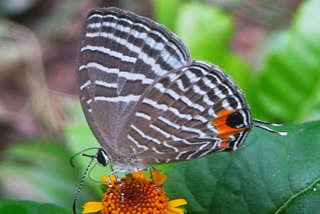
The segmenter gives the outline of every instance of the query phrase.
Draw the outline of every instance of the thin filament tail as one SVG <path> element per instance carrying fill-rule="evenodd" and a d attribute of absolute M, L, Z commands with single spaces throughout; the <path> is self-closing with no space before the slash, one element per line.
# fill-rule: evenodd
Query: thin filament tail
<path fill-rule="evenodd" d="M 282 126 L 282 124 L 272 123 L 273 122 L 264 121 L 259 119 L 253 118 L 253 121 L 258 123 L 267 125 L 276 126 Z"/>
<path fill-rule="evenodd" d="M 257 127 L 261 129 L 265 130 L 269 132 L 278 134 L 282 136 L 286 136 L 287 134 L 287 132 L 284 132 L 276 131 L 266 126 L 260 125 L 259 124 L 254 126 Z"/>
<path fill-rule="evenodd" d="M 277 131 L 267 126 L 264 125 L 275 126 L 282 126 L 282 124 L 271 123 L 271 122 L 261 120 L 257 119 L 253 119 L 254 122 L 259 123 L 254 125 L 254 126 L 258 128 L 262 129 L 271 133 L 273 133 L 278 134 L 282 136 L 286 136 L 287 134 L 287 132 L 285 132 Z"/>

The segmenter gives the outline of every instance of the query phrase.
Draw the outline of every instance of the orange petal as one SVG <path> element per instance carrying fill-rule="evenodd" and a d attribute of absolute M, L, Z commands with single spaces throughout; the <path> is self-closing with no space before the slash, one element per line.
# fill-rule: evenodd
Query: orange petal
<path fill-rule="evenodd" d="M 90 201 L 84 204 L 82 214 L 91 213 L 97 212 L 102 210 L 102 203 L 100 202 L 96 202 Z"/>
<path fill-rule="evenodd" d="M 108 177 L 109 176 L 103 175 L 101 177 L 104 183 L 109 184 Z"/>
<path fill-rule="evenodd" d="M 167 206 L 168 210 L 167 214 L 184 214 L 184 209 L 180 208 L 175 208 L 182 205 L 186 205 L 187 203 L 188 202 L 184 199 L 177 199 L 169 201 Z"/>
<path fill-rule="evenodd" d="M 159 186 L 163 184 L 167 178 L 168 177 L 164 174 L 163 174 L 158 170 L 152 170 L 152 172 L 151 172 L 153 177 L 154 183 Z"/>
<path fill-rule="evenodd" d="M 139 172 L 134 172 L 132 173 L 132 177 L 137 178 L 147 179 L 146 178 L 146 176 L 144 171 L 137 171 Z"/>

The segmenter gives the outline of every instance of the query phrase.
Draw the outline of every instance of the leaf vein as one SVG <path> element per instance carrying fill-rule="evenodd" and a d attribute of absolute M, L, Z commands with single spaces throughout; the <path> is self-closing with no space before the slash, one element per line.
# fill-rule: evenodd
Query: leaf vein
<path fill-rule="evenodd" d="M 301 190 L 295 193 L 286 201 L 273 213 L 278 214 L 281 212 L 281 211 L 287 207 L 289 203 L 299 196 L 312 188 L 316 183 L 320 182 L 320 178 L 319 176 L 316 180 L 311 183 Z"/>

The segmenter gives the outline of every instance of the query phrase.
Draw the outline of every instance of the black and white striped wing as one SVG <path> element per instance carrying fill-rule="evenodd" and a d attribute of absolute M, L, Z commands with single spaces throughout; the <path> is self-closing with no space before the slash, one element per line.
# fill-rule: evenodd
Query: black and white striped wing
<path fill-rule="evenodd" d="M 136 15 L 130 12 L 121 10 L 117 8 L 105 8 L 103 9 L 95 9 L 89 14 L 82 32 L 79 69 L 78 74 L 79 79 L 81 104 L 88 122 L 99 142 L 113 159 L 112 152 L 118 150 L 117 140 L 123 129 L 123 125 L 127 122 L 128 118 L 141 96 L 145 91 L 159 76 L 163 76 L 170 71 L 191 63 L 191 61 L 188 50 L 179 39 L 164 27 L 147 18 Z"/>
<path fill-rule="evenodd" d="M 195 158 L 204 156 L 216 151 L 231 150 L 237 149 L 242 143 L 252 126 L 252 120 L 250 111 L 244 96 L 230 78 L 221 70 L 217 67 L 211 64 L 199 61 L 196 61 L 191 64 L 167 74 L 159 79 L 150 87 L 134 110 L 125 128 L 128 132 L 127 136 L 123 135 L 120 139 L 123 145 L 132 149 L 132 159 L 141 160 L 145 164 L 156 164 L 186 160 L 190 160 Z"/>

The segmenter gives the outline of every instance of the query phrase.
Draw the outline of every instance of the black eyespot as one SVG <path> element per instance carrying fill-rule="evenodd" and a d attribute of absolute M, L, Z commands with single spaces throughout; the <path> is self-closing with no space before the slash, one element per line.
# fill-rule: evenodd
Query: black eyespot
<path fill-rule="evenodd" d="M 238 111 L 237 111 L 233 113 L 228 116 L 226 122 L 227 125 L 233 128 L 244 128 L 245 126 L 243 115 Z"/>

